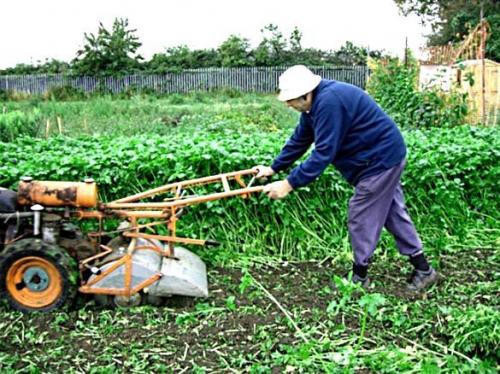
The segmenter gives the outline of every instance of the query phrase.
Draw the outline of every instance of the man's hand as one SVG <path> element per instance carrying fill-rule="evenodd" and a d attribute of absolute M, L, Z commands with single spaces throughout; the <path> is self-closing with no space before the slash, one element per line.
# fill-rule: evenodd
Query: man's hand
<path fill-rule="evenodd" d="M 287 196 L 293 189 L 289 182 L 285 178 L 285 180 L 275 182 L 268 184 L 264 187 L 263 192 L 267 194 L 267 196 L 271 198 L 272 199 L 281 199 Z"/>
<path fill-rule="evenodd" d="M 253 170 L 257 171 L 256 178 L 259 179 L 260 179 L 272 176 L 276 173 L 275 172 L 271 167 L 260 165 L 253 167 Z"/>

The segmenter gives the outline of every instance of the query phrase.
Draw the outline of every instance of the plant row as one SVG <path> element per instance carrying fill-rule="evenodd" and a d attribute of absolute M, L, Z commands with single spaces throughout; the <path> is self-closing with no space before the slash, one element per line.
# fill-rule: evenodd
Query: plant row
<path fill-rule="evenodd" d="M 22 176 L 29 175 L 40 180 L 59 180 L 78 181 L 90 176 L 96 180 L 103 201 L 119 198 L 167 183 L 253 167 L 258 164 L 270 164 L 289 134 L 284 131 L 270 133 L 248 132 L 222 128 L 204 128 L 203 131 L 181 132 L 166 136 L 151 135 L 122 138 L 85 137 L 73 139 L 57 137 L 46 140 L 22 138 L 10 143 L 0 143 L 0 186 L 14 188 Z M 466 241 L 486 243 L 476 235 L 485 235 L 488 243 L 495 241 L 495 225 L 499 211 L 498 192 L 500 143 L 497 128 L 464 127 L 405 132 L 408 149 L 408 166 L 402 179 L 413 218 L 435 247 L 449 247 L 451 237 L 457 243 Z M 184 217 L 182 226 L 188 236 L 213 236 L 227 240 L 231 249 L 265 252 L 285 257 L 310 258 L 328 254 L 332 246 L 347 248 L 346 213 L 347 203 L 353 188 L 343 181 L 333 167 L 329 167 L 319 179 L 307 187 L 292 193 L 290 197 L 282 201 L 272 201 L 261 195 L 248 200 L 236 198 L 208 203 L 192 208 L 193 213 Z"/>

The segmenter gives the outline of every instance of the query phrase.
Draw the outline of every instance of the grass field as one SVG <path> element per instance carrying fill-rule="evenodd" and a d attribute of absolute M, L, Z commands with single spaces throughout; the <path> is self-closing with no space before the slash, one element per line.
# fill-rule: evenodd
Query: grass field
<path fill-rule="evenodd" d="M 83 372 L 87 373 L 142 372 L 277 372 L 498 373 L 500 334 L 499 288 L 499 236 L 498 187 L 500 147 L 498 129 L 463 128 L 458 129 L 404 130 L 409 150 L 409 164 L 404 178 L 409 208 L 434 266 L 442 275 L 442 281 L 424 294 L 410 295 L 404 292 L 405 279 L 411 270 L 406 260 L 397 254 L 391 239 L 385 232 L 370 272 L 374 282 L 367 292 L 341 280 L 350 268 L 350 251 L 345 214 L 351 189 L 332 168 L 315 183 L 280 202 L 271 202 L 260 195 L 246 202 L 235 199 L 194 207 L 180 227 L 187 236 L 217 239 L 223 243 L 220 248 L 196 250 L 208 264 L 210 296 L 205 299 L 172 298 L 165 306 L 112 309 L 99 307 L 89 298 L 80 297 L 73 309 L 45 314 L 24 315 L 0 306 L 0 372 Z M 161 98 L 137 97 L 122 100 L 110 98 L 62 102 L 26 101 L 2 103 L 4 116 L 15 112 L 23 125 L 34 127 L 36 137 L 1 143 L 0 185 L 11 187 L 26 173 L 38 178 L 72 179 L 92 175 L 101 187 L 102 199 L 118 197 L 170 181 L 230 171 L 269 162 L 289 135 L 298 117 L 272 97 L 230 93 L 179 95 Z M 57 117 L 62 119 L 61 137 L 57 125 Z M 45 120 L 49 119 L 52 125 L 47 135 Z"/>

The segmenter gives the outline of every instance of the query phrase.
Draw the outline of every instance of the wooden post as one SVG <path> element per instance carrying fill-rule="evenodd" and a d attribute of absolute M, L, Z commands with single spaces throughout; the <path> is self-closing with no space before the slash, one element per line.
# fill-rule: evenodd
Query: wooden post
<path fill-rule="evenodd" d="M 485 90 L 485 84 L 486 86 L 485 77 L 485 59 L 486 37 L 486 32 L 485 21 L 483 17 L 483 6 L 481 3 L 481 61 L 482 59 L 481 68 L 481 121 L 484 126 L 486 123 L 486 113 Z"/>
<path fill-rule="evenodd" d="M 83 125 L 85 132 L 88 134 L 89 133 L 88 128 L 87 120 L 85 117 L 83 121 Z"/>
<path fill-rule="evenodd" d="M 46 128 L 45 135 L 46 139 L 48 138 L 50 129 L 50 119 L 47 119 L 46 122 Z"/>
<path fill-rule="evenodd" d="M 62 133 L 62 121 L 61 117 L 57 116 L 57 123 L 60 136 Z"/>
<path fill-rule="evenodd" d="M 408 37 L 405 37 L 405 42 L 404 59 L 404 65 L 407 70 L 408 66 Z"/>

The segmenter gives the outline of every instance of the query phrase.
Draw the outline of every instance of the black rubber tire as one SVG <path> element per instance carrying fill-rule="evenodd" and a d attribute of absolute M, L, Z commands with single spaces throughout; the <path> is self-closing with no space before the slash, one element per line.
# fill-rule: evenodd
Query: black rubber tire
<path fill-rule="evenodd" d="M 70 256 L 66 250 L 56 245 L 47 243 L 39 239 L 30 238 L 32 239 L 22 239 L 6 247 L 4 251 L 0 254 L 0 295 L 6 298 L 10 306 L 15 309 L 24 312 L 49 312 L 60 308 L 72 306 L 78 291 L 79 275 L 77 262 Z M 56 268 L 62 282 L 61 286 L 62 290 L 56 300 L 49 305 L 38 308 L 28 306 L 17 301 L 7 289 L 6 278 L 10 267 L 18 260 L 31 256 L 38 257 L 51 263 Z"/>

